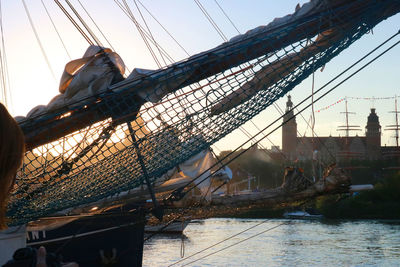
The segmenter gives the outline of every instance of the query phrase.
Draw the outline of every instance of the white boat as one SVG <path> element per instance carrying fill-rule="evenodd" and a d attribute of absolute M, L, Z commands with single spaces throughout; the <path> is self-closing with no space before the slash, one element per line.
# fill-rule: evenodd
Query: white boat
<path fill-rule="evenodd" d="M 176 221 L 169 224 L 151 225 L 146 225 L 145 228 L 145 233 L 152 233 L 171 234 L 182 234 L 184 230 L 189 223 L 190 222 L 186 220 L 184 221 Z"/>
<path fill-rule="evenodd" d="M 283 215 L 283 217 L 290 219 L 303 219 L 312 220 L 316 220 L 324 218 L 325 217 L 321 214 L 311 214 L 306 211 L 304 211 L 298 210 L 300 211 L 285 212 Z"/>

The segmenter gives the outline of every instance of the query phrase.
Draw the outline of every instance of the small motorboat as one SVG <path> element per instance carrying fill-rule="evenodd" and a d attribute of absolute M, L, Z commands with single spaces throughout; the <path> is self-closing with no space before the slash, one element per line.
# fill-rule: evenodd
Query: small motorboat
<path fill-rule="evenodd" d="M 324 216 L 314 211 L 304 210 L 299 210 L 297 211 L 285 212 L 283 215 L 284 218 L 293 219 L 303 219 L 312 220 L 316 220 L 324 218 Z"/>
<path fill-rule="evenodd" d="M 145 228 L 145 233 L 153 233 L 172 234 L 182 234 L 184 230 L 189 223 L 188 219 L 183 221 L 175 221 L 169 224 L 150 225 L 146 225 Z"/>

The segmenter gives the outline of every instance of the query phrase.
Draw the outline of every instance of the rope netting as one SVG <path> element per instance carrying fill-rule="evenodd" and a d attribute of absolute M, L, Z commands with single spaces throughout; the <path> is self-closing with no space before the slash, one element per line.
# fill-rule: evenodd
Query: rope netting
<path fill-rule="evenodd" d="M 258 28 L 216 48 L 160 70 L 137 76 L 135 79 L 114 84 L 108 90 L 68 105 L 63 108 L 28 119 L 20 123 L 26 135 L 28 148 L 13 191 L 8 213 L 12 224 L 19 224 L 69 208 L 88 204 L 105 198 L 109 198 L 140 186 L 144 182 L 143 169 L 139 162 L 140 156 L 152 183 L 157 182 L 161 179 L 168 179 L 164 174 L 169 170 L 207 148 L 258 114 L 309 76 L 315 70 L 321 67 L 380 22 L 400 10 L 400 1 L 378 0 L 347 1 L 341 0 L 318 1 L 314 11 L 273 27 Z"/>

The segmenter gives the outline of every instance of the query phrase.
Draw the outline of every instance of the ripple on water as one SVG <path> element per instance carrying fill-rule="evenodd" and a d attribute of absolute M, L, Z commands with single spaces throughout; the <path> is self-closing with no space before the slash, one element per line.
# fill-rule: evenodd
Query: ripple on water
<path fill-rule="evenodd" d="M 285 222 L 282 226 L 198 261 L 188 266 L 331 266 L 400 266 L 400 222 L 361 221 L 331 222 L 307 221 L 295 220 L 291 221 L 281 220 L 270 220 L 242 234 L 196 256 L 182 263 L 187 263 L 200 257 L 236 243 L 265 230 Z M 186 257 L 262 221 L 257 219 L 219 219 L 200 220 L 189 224 L 185 230 L 184 246 Z M 182 237 L 177 235 L 171 236 L 162 235 L 154 237 L 145 244 L 143 266 L 167 266 L 181 259 L 180 254 L 182 243 Z"/>

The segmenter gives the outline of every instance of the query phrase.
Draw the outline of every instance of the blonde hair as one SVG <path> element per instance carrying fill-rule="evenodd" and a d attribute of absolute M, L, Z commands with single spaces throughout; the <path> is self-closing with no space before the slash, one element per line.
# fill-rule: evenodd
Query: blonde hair
<path fill-rule="evenodd" d="M 21 165 L 25 147 L 24 136 L 22 131 L 15 120 L 13 118 L 8 112 L 6 108 L 0 103 L 0 229 L 6 228 L 6 216 L 7 204 L 10 192 L 15 182 L 16 174 Z"/>

